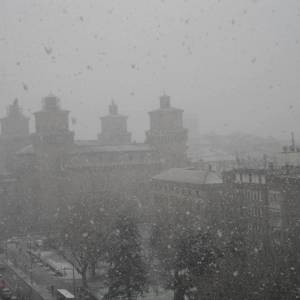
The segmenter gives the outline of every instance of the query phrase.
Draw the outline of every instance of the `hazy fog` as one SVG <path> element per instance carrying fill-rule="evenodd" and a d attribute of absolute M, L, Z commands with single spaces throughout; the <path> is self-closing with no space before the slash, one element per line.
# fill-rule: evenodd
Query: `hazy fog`
<path fill-rule="evenodd" d="M 77 118 L 76 132 L 78 137 L 95 138 L 100 125 L 99 116 L 107 113 L 108 104 L 112 97 L 119 104 L 121 112 L 130 115 L 129 126 L 136 139 L 143 140 L 144 132 L 148 127 L 147 111 L 157 107 L 159 96 L 164 90 L 171 95 L 173 105 L 184 108 L 186 112 L 198 114 L 200 132 L 214 131 L 224 133 L 238 130 L 263 135 L 283 136 L 293 129 L 299 137 L 300 101 L 300 0 L 216 0 L 212 1 L 204 0 L 56 0 L 0 0 L 0 113 L 3 117 L 5 107 L 17 97 L 28 115 L 39 108 L 41 98 L 51 92 L 56 94 L 63 100 L 63 106 L 71 110 L 73 116 Z"/>

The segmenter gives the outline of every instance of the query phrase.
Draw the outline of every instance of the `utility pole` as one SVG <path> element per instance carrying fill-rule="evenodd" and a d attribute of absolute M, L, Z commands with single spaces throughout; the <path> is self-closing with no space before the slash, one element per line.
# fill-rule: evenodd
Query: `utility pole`
<path fill-rule="evenodd" d="M 6 260 L 8 263 L 9 258 L 8 260 L 8 243 L 6 239 L 5 241 L 5 252 Z"/>
<path fill-rule="evenodd" d="M 296 149 L 295 139 L 294 132 L 291 132 L 291 145 L 292 149 L 290 149 L 294 152 Z"/>
<path fill-rule="evenodd" d="M 75 297 L 76 299 L 76 289 L 75 274 L 75 268 L 73 262 L 72 264 L 72 269 L 70 268 L 64 268 L 64 270 L 72 270 L 72 282 L 73 294 Z"/>
<path fill-rule="evenodd" d="M 72 263 L 72 269 L 73 283 L 73 292 L 75 299 L 76 297 L 76 291 L 75 280 L 75 276 L 74 263 Z"/>
<path fill-rule="evenodd" d="M 32 243 L 31 238 L 30 236 L 29 244 L 29 248 L 30 252 L 29 250 L 30 256 L 30 283 L 32 286 L 32 269 L 33 265 L 32 252 Z"/>

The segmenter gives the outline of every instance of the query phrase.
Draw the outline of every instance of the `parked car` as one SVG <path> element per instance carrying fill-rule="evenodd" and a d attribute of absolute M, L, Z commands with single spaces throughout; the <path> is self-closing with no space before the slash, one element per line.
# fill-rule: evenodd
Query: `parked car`
<path fill-rule="evenodd" d="M 1 273 L 0 276 L 0 290 L 5 289 L 3 288 L 7 288 L 7 284 L 5 280 L 2 275 Z"/>
<path fill-rule="evenodd" d="M 7 288 L 4 288 L 0 290 L 0 294 L 3 299 L 10 299 L 12 295 L 12 293 L 10 289 L 6 287 Z"/>

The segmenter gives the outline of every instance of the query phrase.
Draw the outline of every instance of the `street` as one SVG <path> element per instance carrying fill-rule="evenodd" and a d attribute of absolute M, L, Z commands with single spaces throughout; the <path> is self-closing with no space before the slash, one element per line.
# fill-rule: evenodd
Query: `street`
<path fill-rule="evenodd" d="M 21 239 L 16 243 L 8 243 L 7 245 L 5 259 L 10 261 L 14 266 L 26 274 L 29 278 L 31 284 L 35 284 L 42 287 L 47 288 L 51 293 L 51 290 L 55 290 L 61 288 L 66 289 L 73 293 L 75 289 L 76 283 L 74 279 L 67 276 L 66 277 L 60 276 L 55 272 L 48 266 L 32 254 L 31 250 L 27 246 L 27 241 Z"/>

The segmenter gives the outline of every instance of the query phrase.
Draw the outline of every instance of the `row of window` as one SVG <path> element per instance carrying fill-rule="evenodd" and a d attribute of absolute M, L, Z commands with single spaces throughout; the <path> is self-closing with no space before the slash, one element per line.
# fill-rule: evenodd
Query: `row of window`
<path fill-rule="evenodd" d="M 261 224 L 259 223 L 250 223 L 247 225 L 248 231 L 250 231 L 261 232 L 263 228 Z"/>
<path fill-rule="evenodd" d="M 261 217 L 259 218 L 263 217 L 263 207 L 250 207 L 248 210 L 248 215 L 252 217 Z"/>
<path fill-rule="evenodd" d="M 269 200 L 270 206 L 271 206 L 275 208 L 280 208 L 281 203 L 282 199 L 281 194 L 279 191 L 270 191 L 269 194 Z"/>
<path fill-rule="evenodd" d="M 175 184 L 167 184 L 156 182 L 154 184 L 154 188 L 158 191 L 160 191 L 168 193 L 168 192 L 179 193 L 185 196 L 198 197 L 199 197 L 204 194 L 203 193 L 202 191 L 189 188 L 185 187 L 181 187 Z"/>
<path fill-rule="evenodd" d="M 250 183 L 261 184 L 265 184 L 266 182 L 265 175 L 261 174 L 255 174 L 247 173 L 249 174 L 236 173 L 235 180 L 236 183 Z"/>
<path fill-rule="evenodd" d="M 270 226 L 274 229 L 278 229 L 282 227 L 282 218 L 281 211 L 270 209 L 269 212 L 269 220 Z"/>
<path fill-rule="evenodd" d="M 244 199 L 251 202 L 256 201 L 261 201 L 262 199 L 262 191 L 256 190 L 248 190 L 244 189 L 242 190 L 241 191 L 242 195 Z"/>

